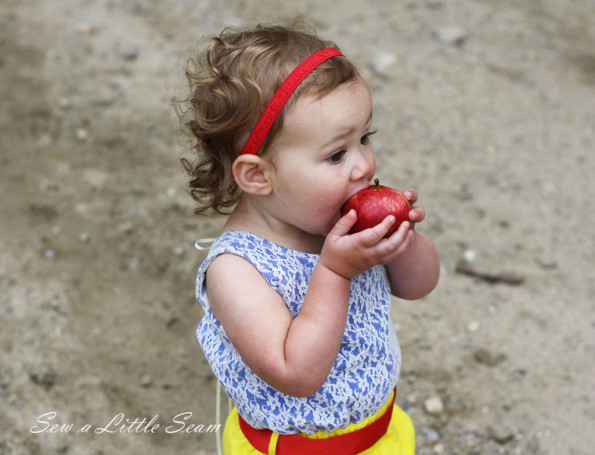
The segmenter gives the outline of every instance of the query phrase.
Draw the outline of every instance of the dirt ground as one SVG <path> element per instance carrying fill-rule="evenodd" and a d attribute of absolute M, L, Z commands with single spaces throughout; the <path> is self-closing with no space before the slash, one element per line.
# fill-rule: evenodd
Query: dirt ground
<path fill-rule="evenodd" d="M 592 0 L 426 0 L 409 2 L 329 0 L 198 0 L 3 0 L 0 4 L 0 353 L 0 454 L 214 454 L 215 382 L 193 333 L 202 313 L 194 297 L 195 271 L 205 255 L 192 247 L 196 238 L 215 236 L 223 220 L 194 217 L 179 162 L 185 146 L 169 101 L 185 87 L 181 69 L 188 47 L 202 36 L 218 32 L 221 26 L 287 20 L 302 14 L 360 65 L 374 96 L 378 175 L 387 186 L 417 188 L 428 219 L 417 228 L 433 238 L 441 254 L 442 274 L 438 289 L 418 302 L 394 301 L 393 315 L 404 354 L 397 401 L 411 416 L 417 428 L 418 454 L 595 454 L 593 367 L 595 350 L 595 217 L 593 172 L 595 143 L 595 5 Z"/>

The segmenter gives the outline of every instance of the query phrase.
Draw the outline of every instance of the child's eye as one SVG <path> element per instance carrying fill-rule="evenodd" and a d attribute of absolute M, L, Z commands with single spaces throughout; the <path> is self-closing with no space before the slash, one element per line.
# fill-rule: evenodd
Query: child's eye
<path fill-rule="evenodd" d="M 330 162 L 337 163 L 342 161 L 345 155 L 346 152 L 347 151 L 342 149 L 332 154 L 328 159 Z"/>
<path fill-rule="evenodd" d="M 376 133 L 377 132 L 375 129 L 374 131 L 370 131 L 364 134 L 360 139 L 361 146 L 362 145 L 368 145 L 370 141 L 370 136 Z"/>

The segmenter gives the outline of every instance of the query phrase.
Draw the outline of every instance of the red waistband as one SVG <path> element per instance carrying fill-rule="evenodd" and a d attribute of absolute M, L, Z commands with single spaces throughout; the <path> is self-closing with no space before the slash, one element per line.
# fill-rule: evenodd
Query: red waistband
<path fill-rule="evenodd" d="M 337 454 L 346 455 L 355 455 L 371 447 L 385 434 L 391 419 L 396 393 L 396 389 L 390 404 L 382 415 L 372 423 L 355 431 L 321 439 L 308 438 L 298 434 L 288 435 L 279 435 L 276 447 L 276 455 L 333 455 Z M 240 427 L 244 435 L 256 450 L 264 454 L 268 454 L 269 444 L 273 432 L 268 429 L 256 429 L 251 426 L 238 414 Z"/>

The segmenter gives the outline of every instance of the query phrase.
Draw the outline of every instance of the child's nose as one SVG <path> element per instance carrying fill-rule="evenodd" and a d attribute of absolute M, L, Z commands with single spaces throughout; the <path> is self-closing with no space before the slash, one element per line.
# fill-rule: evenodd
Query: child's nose
<path fill-rule="evenodd" d="M 357 153 L 357 158 L 351 174 L 351 179 L 355 181 L 359 180 L 365 177 L 369 181 L 373 178 L 375 171 L 375 160 L 373 152 L 370 150 L 360 150 L 358 154 Z"/>

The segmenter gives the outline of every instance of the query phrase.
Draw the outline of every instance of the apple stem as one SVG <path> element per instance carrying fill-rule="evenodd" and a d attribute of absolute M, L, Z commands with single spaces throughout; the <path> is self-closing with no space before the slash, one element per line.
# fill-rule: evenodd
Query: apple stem
<path fill-rule="evenodd" d="M 377 177 L 376 179 L 375 177 L 374 182 L 376 186 L 376 191 L 380 191 L 379 183 L 379 179 Z"/>

